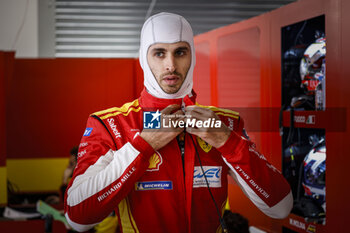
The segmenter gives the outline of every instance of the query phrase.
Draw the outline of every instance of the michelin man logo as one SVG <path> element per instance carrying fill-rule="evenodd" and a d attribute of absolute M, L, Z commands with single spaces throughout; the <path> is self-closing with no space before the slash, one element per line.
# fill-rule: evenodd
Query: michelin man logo
<path fill-rule="evenodd" d="M 143 115 L 143 123 L 144 129 L 160 129 L 161 127 L 161 114 L 158 109 L 156 112 L 144 112 Z"/>

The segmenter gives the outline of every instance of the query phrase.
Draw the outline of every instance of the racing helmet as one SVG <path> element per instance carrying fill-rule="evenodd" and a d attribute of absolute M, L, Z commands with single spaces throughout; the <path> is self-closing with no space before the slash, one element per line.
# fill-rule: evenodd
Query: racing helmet
<path fill-rule="evenodd" d="M 312 198 L 325 209 L 325 195 L 326 190 L 325 186 L 326 158 L 326 147 L 323 138 L 323 142 L 314 148 L 308 153 L 304 159 L 304 163 L 303 170 L 304 174 L 302 183 L 304 190 L 304 195 Z"/>
<path fill-rule="evenodd" d="M 305 89 L 306 94 L 313 95 L 315 92 L 317 87 L 325 77 L 325 67 L 326 45 L 326 38 L 322 37 L 315 41 L 315 42 L 308 46 L 304 53 L 303 57 L 301 60 L 300 65 L 301 87 Z"/>

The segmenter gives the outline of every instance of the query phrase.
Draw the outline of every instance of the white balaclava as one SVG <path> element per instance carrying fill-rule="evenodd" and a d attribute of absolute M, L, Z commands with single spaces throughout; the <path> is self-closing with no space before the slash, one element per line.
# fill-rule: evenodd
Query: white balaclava
<path fill-rule="evenodd" d="M 153 96 L 164 99 L 172 99 L 183 98 L 187 95 L 190 94 L 193 86 L 193 71 L 195 64 L 195 54 L 192 28 L 186 19 L 179 15 L 164 12 L 152 16 L 146 20 L 142 28 L 141 35 L 139 60 L 144 73 L 144 84 L 148 92 Z M 147 60 L 147 53 L 150 46 L 157 43 L 175 43 L 181 41 L 186 42 L 190 45 L 192 58 L 191 59 L 191 65 L 188 71 L 183 84 L 177 92 L 173 94 L 168 94 L 161 89 L 149 66 Z"/>

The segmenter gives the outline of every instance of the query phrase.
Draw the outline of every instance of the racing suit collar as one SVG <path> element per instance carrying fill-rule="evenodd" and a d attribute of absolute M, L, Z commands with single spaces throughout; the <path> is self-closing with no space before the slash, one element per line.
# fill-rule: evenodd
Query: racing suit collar
<path fill-rule="evenodd" d="M 144 88 L 139 98 L 139 102 L 142 108 L 145 109 L 146 107 L 146 111 L 161 110 L 168 106 L 173 104 L 177 104 L 181 106 L 184 104 L 186 106 L 194 105 L 196 102 L 196 97 L 197 97 L 196 93 L 192 89 L 191 96 L 187 95 L 183 98 L 172 99 L 168 99 L 158 98 L 152 95 Z"/>

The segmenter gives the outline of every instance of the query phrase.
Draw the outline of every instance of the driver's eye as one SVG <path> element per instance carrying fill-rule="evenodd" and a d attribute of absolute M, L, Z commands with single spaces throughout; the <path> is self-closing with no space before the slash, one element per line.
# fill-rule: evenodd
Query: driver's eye
<path fill-rule="evenodd" d="M 163 57 L 164 56 L 164 52 L 156 52 L 155 55 L 157 57 Z"/>
<path fill-rule="evenodd" d="M 184 50 L 180 50 L 176 51 L 175 55 L 176 53 L 176 56 L 182 56 L 186 54 L 186 51 Z"/>

